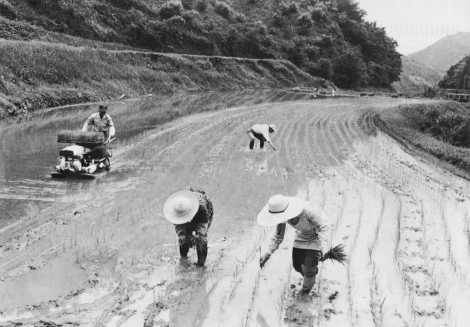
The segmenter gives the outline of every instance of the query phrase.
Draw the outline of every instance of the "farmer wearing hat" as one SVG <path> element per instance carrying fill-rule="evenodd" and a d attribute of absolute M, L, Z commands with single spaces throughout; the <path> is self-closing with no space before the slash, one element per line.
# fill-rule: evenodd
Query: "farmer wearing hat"
<path fill-rule="evenodd" d="M 163 208 L 164 217 L 169 221 L 175 225 L 175 230 L 178 237 L 180 254 L 182 258 L 187 258 L 188 251 L 191 247 L 195 246 L 198 258 L 196 266 L 204 266 L 207 255 L 207 233 L 213 218 L 213 207 L 212 203 L 208 198 L 204 191 L 196 189 L 188 188 L 190 189 L 177 192 L 171 195 L 166 201 Z"/>
<path fill-rule="evenodd" d="M 262 268 L 277 249 L 284 238 L 287 223 L 293 227 L 296 231 L 296 235 L 293 247 L 292 254 L 293 268 L 303 276 L 303 282 L 301 294 L 308 294 L 314 285 L 316 276 L 318 271 L 318 263 L 327 259 L 331 259 L 343 262 L 346 258 L 342 244 L 331 249 L 323 256 L 322 251 L 325 247 L 325 240 L 323 236 L 325 235 L 327 218 L 324 212 L 320 208 L 315 208 L 309 203 L 299 198 L 280 195 L 273 195 L 257 217 L 258 224 L 262 226 L 276 226 L 276 231 L 272 239 L 268 250 L 260 259 L 260 267 Z"/>
<path fill-rule="evenodd" d="M 111 117 L 107 112 L 108 107 L 105 105 L 99 105 L 98 112 L 91 114 L 85 122 L 82 128 L 82 131 L 87 132 L 85 131 L 103 132 L 106 140 L 103 144 L 95 146 L 91 150 L 91 154 L 93 158 L 101 158 L 108 155 L 107 149 L 105 144 L 109 143 L 110 139 L 115 136 L 115 129 L 113 121 Z"/>
<path fill-rule="evenodd" d="M 273 144 L 270 137 L 270 134 L 275 132 L 276 130 L 276 126 L 272 124 L 254 124 L 247 132 L 250 139 L 249 147 L 251 150 L 253 149 L 255 144 L 255 140 L 258 139 L 260 143 L 260 148 L 263 149 L 264 147 L 264 143 L 266 142 L 271 146 L 273 150 L 276 150 L 276 148 Z"/>

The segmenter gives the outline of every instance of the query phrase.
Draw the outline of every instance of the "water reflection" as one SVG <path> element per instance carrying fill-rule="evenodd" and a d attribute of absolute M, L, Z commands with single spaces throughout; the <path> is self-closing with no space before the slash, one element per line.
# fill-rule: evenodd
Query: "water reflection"
<path fill-rule="evenodd" d="M 126 169 L 126 163 L 118 163 L 119 170 L 114 169 L 106 180 L 99 181 L 69 180 L 52 180 L 49 175 L 56 163 L 57 153 L 65 145 L 56 143 L 56 135 L 59 130 L 80 128 L 84 120 L 97 109 L 95 105 L 86 104 L 59 110 L 48 110 L 32 115 L 28 121 L 6 124 L 0 127 L 0 227 L 13 220 L 29 215 L 48 206 L 60 197 L 86 191 L 98 183 L 111 183 L 131 177 L 138 172 L 134 169 Z M 144 137 L 146 131 L 154 129 L 172 119 L 192 113 L 216 110 L 233 106 L 250 105 L 262 102 L 293 100 L 304 95 L 293 95 L 287 92 L 271 90 L 251 90 L 231 93 L 179 94 L 161 97 L 148 97 L 109 104 L 109 110 L 117 129 L 118 141 L 113 145 L 117 149 L 124 148 L 131 149 L 136 139 Z M 167 142 L 173 141 L 171 132 L 167 137 Z"/>

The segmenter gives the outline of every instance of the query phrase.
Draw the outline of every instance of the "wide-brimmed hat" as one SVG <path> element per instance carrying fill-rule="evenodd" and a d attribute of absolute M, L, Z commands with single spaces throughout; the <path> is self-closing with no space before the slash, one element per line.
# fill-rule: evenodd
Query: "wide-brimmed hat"
<path fill-rule="evenodd" d="M 278 224 L 283 223 L 294 217 L 298 216 L 306 206 L 306 201 L 296 197 L 291 197 L 280 195 L 273 195 L 268 201 L 268 202 L 259 213 L 257 217 L 257 221 L 259 225 L 266 226 L 273 226 Z"/>
<path fill-rule="evenodd" d="M 165 202 L 163 208 L 163 214 L 165 218 L 169 221 L 174 224 L 183 224 L 188 222 L 192 220 L 196 214 L 199 208 L 199 199 L 197 195 L 193 192 L 186 190 L 184 190 L 171 194 Z"/>

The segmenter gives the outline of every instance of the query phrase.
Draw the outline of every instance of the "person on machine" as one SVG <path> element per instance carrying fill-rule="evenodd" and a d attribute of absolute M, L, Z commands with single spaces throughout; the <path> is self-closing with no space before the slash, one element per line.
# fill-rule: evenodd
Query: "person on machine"
<path fill-rule="evenodd" d="M 83 126 L 82 131 L 87 132 L 85 131 L 103 132 L 105 136 L 105 140 L 104 144 L 98 145 L 92 148 L 90 154 L 92 158 L 102 158 L 108 155 L 106 146 L 115 135 L 115 129 L 113 121 L 111 117 L 107 112 L 108 107 L 105 105 L 99 105 L 98 112 L 91 114 L 85 122 Z"/>

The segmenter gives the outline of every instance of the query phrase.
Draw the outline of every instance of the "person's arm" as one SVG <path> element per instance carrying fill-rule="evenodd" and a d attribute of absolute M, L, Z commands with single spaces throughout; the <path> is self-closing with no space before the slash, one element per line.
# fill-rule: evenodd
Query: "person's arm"
<path fill-rule="evenodd" d="M 273 144 L 271 140 L 269 140 L 271 139 L 267 140 L 267 143 L 271 146 L 274 151 L 277 151 L 277 149 Z"/>
<path fill-rule="evenodd" d="M 109 131 L 108 140 L 106 141 L 108 141 L 113 137 L 115 136 L 115 128 L 112 118 L 109 116 L 108 115 L 109 120 L 108 125 L 109 123 Z"/>
<path fill-rule="evenodd" d="M 108 140 L 109 140 L 115 136 L 115 127 L 113 126 L 111 127 L 110 127 L 109 131 L 109 135 Z"/>
<path fill-rule="evenodd" d="M 272 254 L 278 249 L 284 238 L 286 227 L 286 223 L 281 223 L 283 224 L 278 224 L 276 227 L 276 231 L 274 235 L 271 240 L 268 250 L 268 251 L 263 254 L 260 259 L 260 267 L 262 268 L 266 263 L 269 259 Z"/>
<path fill-rule="evenodd" d="M 318 237 L 318 239 L 321 245 L 322 253 L 328 250 L 329 242 L 329 224 L 328 226 L 329 219 L 325 212 L 320 208 L 310 208 L 310 216 L 315 225 L 316 230 Z"/>
<path fill-rule="evenodd" d="M 273 144 L 270 137 L 269 128 L 265 131 L 267 132 L 263 132 L 263 136 L 268 144 L 271 146 L 274 151 L 276 151 L 277 150 L 275 146 Z"/>
<path fill-rule="evenodd" d="M 92 121 L 93 117 L 93 115 L 90 115 L 85 122 L 82 128 L 83 133 L 88 131 L 88 128 Z"/>
<path fill-rule="evenodd" d="M 189 186 L 188 189 L 192 192 L 196 193 L 198 195 L 199 201 L 199 209 L 196 215 L 197 217 L 192 218 L 201 221 L 208 222 L 208 227 L 210 226 L 213 218 L 214 212 L 213 205 L 206 194 L 205 191 Z"/>

